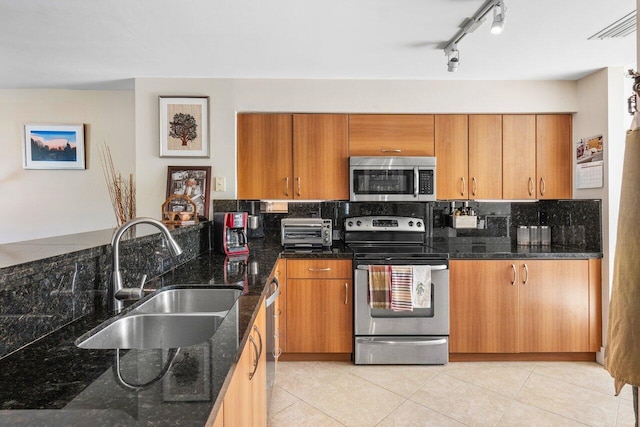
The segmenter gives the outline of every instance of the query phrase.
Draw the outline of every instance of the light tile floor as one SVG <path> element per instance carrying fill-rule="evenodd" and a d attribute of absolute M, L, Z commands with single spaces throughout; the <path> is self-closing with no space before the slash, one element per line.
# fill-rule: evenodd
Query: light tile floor
<path fill-rule="evenodd" d="M 634 426 L 634 419 L 631 387 L 626 385 L 619 397 L 613 395 L 613 380 L 601 365 L 586 362 L 457 362 L 442 366 L 357 366 L 347 362 L 278 362 L 276 382 L 269 419 L 269 427 L 310 426 L 583 426 Z"/>

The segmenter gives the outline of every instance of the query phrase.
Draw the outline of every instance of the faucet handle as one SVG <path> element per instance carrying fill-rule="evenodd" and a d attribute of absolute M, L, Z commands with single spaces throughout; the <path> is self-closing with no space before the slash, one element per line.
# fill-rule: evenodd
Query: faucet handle
<path fill-rule="evenodd" d="M 142 277 L 140 284 L 140 287 L 136 288 L 122 288 L 115 294 L 115 298 L 119 300 L 137 300 L 141 299 L 144 295 L 144 285 L 148 276 L 145 273 Z"/>

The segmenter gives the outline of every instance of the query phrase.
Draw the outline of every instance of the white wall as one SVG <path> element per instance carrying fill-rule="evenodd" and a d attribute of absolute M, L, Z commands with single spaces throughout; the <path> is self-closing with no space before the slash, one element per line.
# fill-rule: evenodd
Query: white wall
<path fill-rule="evenodd" d="M 135 88 L 136 122 L 136 169 L 139 175 L 138 214 L 159 217 L 161 206 L 166 196 L 166 174 L 168 165 L 212 165 L 212 175 L 226 177 L 227 191 L 220 193 L 212 193 L 212 198 L 223 199 L 235 198 L 236 194 L 236 113 L 249 111 L 302 112 L 476 113 L 577 112 L 577 85 L 575 81 L 402 81 L 380 80 L 269 80 L 247 79 L 153 79 L 136 79 Z M 211 159 L 159 158 L 158 95 L 204 96 L 210 96 Z"/>
<path fill-rule="evenodd" d="M 622 177 L 622 162 L 624 150 L 625 131 L 632 118 L 625 112 L 625 100 L 630 94 L 630 81 L 624 77 L 626 71 L 621 67 L 600 70 L 578 81 L 578 113 L 574 115 L 574 143 L 581 138 L 602 134 L 604 143 L 604 184 L 602 188 L 588 189 L 574 189 L 574 199 L 602 199 L 602 242 L 604 255 L 602 265 L 602 306 L 603 328 L 603 345 L 606 334 L 608 316 L 609 300 L 611 290 L 621 183 Z"/>
<path fill-rule="evenodd" d="M 110 228 L 116 225 L 108 194 L 98 153 L 104 141 L 110 146 L 116 168 L 127 175 L 135 169 L 134 96 L 131 91 L 10 90 L 0 90 L 0 144 L 2 151 L 0 158 L 0 198 L 3 208 L 2 220 L 0 224 L 0 243 L 4 243 Z M 24 170 L 22 154 L 25 123 L 85 123 L 86 170 Z"/>

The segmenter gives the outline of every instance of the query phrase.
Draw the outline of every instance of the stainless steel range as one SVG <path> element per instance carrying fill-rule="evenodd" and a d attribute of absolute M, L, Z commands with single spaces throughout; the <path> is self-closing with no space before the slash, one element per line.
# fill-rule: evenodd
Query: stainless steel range
<path fill-rule="evenodd" d="M 426 243 L 426 227 L 421 218 L 386 216 L 349 217 L 345 222 L 345 241 L 354 253 L 354 298 L 355 364 L 446 364 L 448 360 L 449 320 L 449 283 L 448 254 L 436 253 Z M 374 301 L 380 294 L 370 292 L 371 281 L 369 276 L 385 279 L 387 285 L 395 286 L 397 270 L 399 277 L 406 279 L 404 283 L 412 291 L 411 300 L 400 309 L 385 301 Z M 415 286 L 420 284 L 425 285 L 421 290 Z"/>

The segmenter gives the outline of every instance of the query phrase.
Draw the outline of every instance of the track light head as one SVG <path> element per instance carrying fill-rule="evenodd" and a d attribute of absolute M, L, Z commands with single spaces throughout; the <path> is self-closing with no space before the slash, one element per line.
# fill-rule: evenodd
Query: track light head
<path fill-rule="evenodd" d="M 448 61 L 447 65 L 448 67 L 448 72 L 456 72 L 459 64 L 459 51 L 457 50 L 457 46 L 454 44 L 447 52 Z"/>
<path fill-rule="evenodd" d="M 493 11 L 493 22 L 490 30 L 492 34 L 501 34 L 503 30 L 505 22 L 505 7 L 503 1 L 498 1 L 494 4 Z M 498 13 L 498 8 L 501 10 Z"/>

